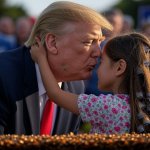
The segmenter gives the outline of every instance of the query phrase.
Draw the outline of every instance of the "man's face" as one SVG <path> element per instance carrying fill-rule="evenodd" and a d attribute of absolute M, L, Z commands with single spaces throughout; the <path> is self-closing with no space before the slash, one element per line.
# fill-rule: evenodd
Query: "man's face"
<path fill-rule="evenodd" d="M 50 56 L 52 55 L 48 54 L 48 58 L 50 66 L 55 76 L 58 81 L 64 81 L 77 80 L 88 79 L 91 75 L 92 71 L 97 63 L 97 59 L 100 55 L 100 44 L 103 39 L 100 26 L 86 23 L 69 23 L 64 26 L 64 30 L 65 34 L 60 36 L 56 36 L 56 47 L 58 51 L 57 55 Z"/>

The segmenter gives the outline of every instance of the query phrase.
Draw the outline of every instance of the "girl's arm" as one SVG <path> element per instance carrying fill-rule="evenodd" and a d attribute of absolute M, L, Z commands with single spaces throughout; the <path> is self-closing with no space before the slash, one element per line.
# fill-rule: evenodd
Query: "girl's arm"
<path fill-rule="evenodd" d="M 31 51 L 32 58 L 38 63 L 40 70 L 41 75 L 45 88 L 47 92 L 48 97 L 54 102 L 60 106 L 76 114 L 79 114 L 79 112 L 77 104 L 78 95 L 64 91 L 63 90 L 59 88 L 58 84 L 49 66 L 46 56 L 44 47 L 42 45 L 38 39 L 37 42 L 38 45 L 34 46 L 32 46 Z"/>

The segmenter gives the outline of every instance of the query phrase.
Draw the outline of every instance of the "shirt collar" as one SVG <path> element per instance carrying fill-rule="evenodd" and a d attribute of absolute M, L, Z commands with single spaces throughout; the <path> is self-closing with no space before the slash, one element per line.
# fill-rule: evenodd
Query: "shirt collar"
<path fill-rule="evenodd" d="M 46 93 L 45 87 L 44 87 L 43 83 L 40 72 L 39 67 L 37 63 L 35 63 L 36 72 L 38 85 L 39 92 L 39 96 L 41 96 Z M 58 83 L 60 88 L 61 88 L 62 84 L 62 82 L 60 82 Z"/>

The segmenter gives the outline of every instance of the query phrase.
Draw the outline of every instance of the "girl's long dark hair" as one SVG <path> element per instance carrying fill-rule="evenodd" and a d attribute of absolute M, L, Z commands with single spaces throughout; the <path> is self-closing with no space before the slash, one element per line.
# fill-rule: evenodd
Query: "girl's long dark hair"
<path fill-rule="evenodd" d="M 106 54 L 107 54 L 109 58 L 113 61 L 118 61 L 119 59 L 123 59 L 127 62 L 127 67 L 125 72 L 125 76 L 124 80 L 120 86 L 120 88 L 125 88 L 130 97 L 131 115 L 131 132 L 143 133 L 147 133 L 150 132 L 150 43 L 149 39 L 145 36 L 139 33 L 129 33 L 131 34 L 121 35 L 109 40 L 105 47 Z"/>

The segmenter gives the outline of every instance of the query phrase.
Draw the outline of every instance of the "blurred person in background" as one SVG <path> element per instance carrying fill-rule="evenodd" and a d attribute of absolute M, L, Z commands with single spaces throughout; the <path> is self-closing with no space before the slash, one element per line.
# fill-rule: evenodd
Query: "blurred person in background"
<path fill-rule="evenodd" d="M 13 35 L 15 32 L 15 26 L 14 22 L 11 17 L 5 16 L 1 18 L 0 19 L 0 32 L 5 34 L 8 35 Z"/>
<path fill-rule="evenodd" d="M 20 17 L 22 18 L 18 18 L 16 22 L 16 31 L 17 43 L 17 47 L 24 45 L 24 44 L 27 40 L 31 32 L 33 25 L 33 24 L 29 18 L 30 17 Z"/>
<path fill-rule="evenodd" d="M 107 19 L 112 25 L 113 27 L 113 31 L 107 32 L 107 31 L 105 32 L 104 30 L 104 36 L 105 34 L 106 38 L 111 38 L 116 36 L 122 33 L 123 26 L 124 20 L 124 16 L 121 10 L 117 9 L 111 9 L 113 10 L 106 11 L 104 14 L 104 15 Z"/>
<path fill-rule="evenodd" d="M 125 33 L 132 32 L 134 29 L 134 22 L 133 18 L 129 15 L 124 15 L 123 19 L 123 23 L 122 32 Z"/>
<path fill-rule="evenodd" d="M 140 29 L 140 31 L 150 39 L 150 22 L 148 21 L 144 23 L 143 23 Z"/>
<path fill-rule="evenodd" d="M 0 52 L 7 51 L 5 50 L 10 50 L 16 48 L 16 43 L 15 30 L 15 26 L 14 22 L 11 17 L 5 16 L 1 18 L 0 19 Z"/>

